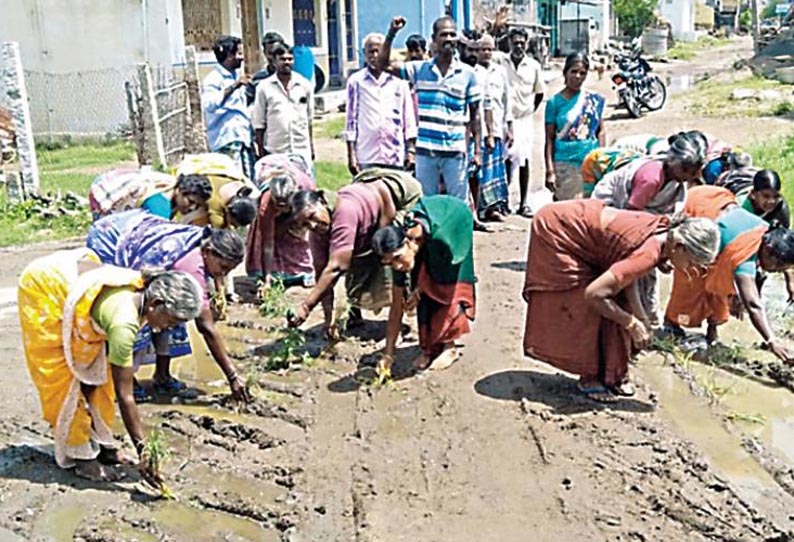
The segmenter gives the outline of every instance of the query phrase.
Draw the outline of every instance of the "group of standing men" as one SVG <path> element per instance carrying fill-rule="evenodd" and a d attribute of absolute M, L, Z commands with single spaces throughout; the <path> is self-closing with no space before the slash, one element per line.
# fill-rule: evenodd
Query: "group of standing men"
<path fill-rule="evenodd" d="M 394 40 L 407 21 L 395 16 L 386 35 L 371 33 L 362 40 L 365 67 L 349 77 L 347 84 L 346 119 L 344 133 L 349 171 L 354 175 L 372 166 L 410 170 L 420 182 L 426 196 L 444 192 L 467 202 L 481 220 L 499 220 L 510 212 L 508 186 L 511 178 L 518 178 L 520 189 L 519 215 L 532 216 L 527 198 L 533 147 L 534 116 L 543 98 L 544 89 L 540 64 L 527 53 L 528 34 L 522 28 L 513 29 L 508 36 L 510 53 L 495 51 L 495 39 L 489 35 L 459 39 L 455 22 L 448 16 L 434 21 L 430 59 L 422 36 L 412 35 L 406 41 L 407 52 L 405 62 L 391 62 L 391 51 Z M 241 39 L 222 36 L 213 47 L 219 65 L 205 78 L 202 95 L 210 151 L 224 153 L 239 161 L 244 172 L 252 177 L 254 160 L 269 154 L 300 154 L 310 168 L 314 159 L 312 124 L 314 95 L 311 82 L 294 71 L 293 49 L 275 32 L 266 33 L 262 43 L 268 66 L 252 78 L 236 74 L 243 62 Z M 486 229 L 477 219 L 474 227 Z"/>

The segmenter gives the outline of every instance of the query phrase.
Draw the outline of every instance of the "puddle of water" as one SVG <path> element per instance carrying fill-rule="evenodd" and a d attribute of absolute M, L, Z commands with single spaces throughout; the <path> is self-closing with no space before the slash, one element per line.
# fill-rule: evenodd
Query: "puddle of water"
<path fill-rule="evenodd" d="M 760 439 L 768 449 L 790 464 L 794 464 L 794 394 L 784 388 L 775 388 L 710 367 L 694 362 L 690 368 L 700 381 L 712 381 L 721 388 L 729 390 L 721 398 L 720 405 L 725 412 L 735 414 L 735 423 L 746 433 Z M 741 420 L 741 416 L 757 416 L 763 418 L 763 423 L 755 423 Z"/>
<path fill-rule="evenodd" d="M 637 369 L 642 376 L 659 395 L 661 414 L 676 428 L 678 433 L 688 440 L 694 443 L 702 450 L 718 473 L 729 479 L 737 485 L 756 494 L 776 487 L 775 480 L 742 448 L 740 438 L 728 432 L 719 419 L 713 415 L 706 399 L 693 396 L 688 387 L 669 367 L 665 367 L 659 356 L 652 356 L 643 360 Z"/>
<path fill-rule="evenodd" d="M 694 86 L 695 80 L 694 76 L 690 74 L 682 74 L 678 75 L 670 75 L 667 85 L 670 92 L 679 92 L 688 90 Z"/>
<path fill-rule="evenodd" d="M 255 479 L 218 471 L 205 466 L 200 465 L 186 471 L 185 476 L 195 482 L 200 487 L 208 487 L 215 491 L 238 496 L 255 502 L 260 505 L 275 504 L 277 500 L 286 496 L 287 490 L 275 484 Z"/>
<path fill-rule="evenodd" d="M 234 541 L 277 542 L 281 539 L 277 532 L 267 530 L 257 523 L 253 521 L 218 512 L 200 510 L 175 502 L 162 504 L 153 514 L 153 519 L 161 530 L 179 540 L 189 540 L 193 542 L 223 542 Z"/>
<path fill-rule="evenodd" d="M 88 515 L 90 511 L 87 507 L 74 504 L 65 504 L 57 502 L 49 508 L 44 511 L 36 520 L 34 524 L 31 539 L 43 542 L 71 542 L 75 532 L 83 520 Z"/>

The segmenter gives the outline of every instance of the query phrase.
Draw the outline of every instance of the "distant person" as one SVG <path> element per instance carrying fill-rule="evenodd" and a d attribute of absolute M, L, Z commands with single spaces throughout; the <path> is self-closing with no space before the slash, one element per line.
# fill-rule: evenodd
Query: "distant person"
<path fill-rule="evenodd" d="M 241 169 L 249 179 L 253 174 L 254 154 L 251 122 L 246 96 L 246 88 L 251 79 L 245 74 L 237 75 L 237 71 L 243 64 L 243 48 L 240 38 L 224 35 L 215 42 L 213 49 L 218 64 L 212 72 L 204 78 L 202 92 L 202 101 L 207 132 L 208 146 L 210 151 L 225 154 L 240 164 Z"/>
<path fill-rule="evenodd" d="M 348 157 L 348 168 L 353 176 L 368 168 L 378 166 L 413 170 L 415 162 L 417 128 L 410 90 L 406 82 L 381 70 L 377 62 L 384 39 L 384 35 L 372 33 L 366 36 L 363 41 L 366 67 L 348 77 L 346 119 L 344 136 L 347 143 Z"/>
<path fill-rule="evenodd" d="M 427 43 L 424 37 L 419 34 L 411 34 L 406 40 L 405 45 L 407 50 L 406 61 L 422 61 L 427 59 Z"/>
<path fill-rule="evenodd" d="M 279 32 L 273 31 L 269 31 L 264 34 L 262 40 L 262 48 L 266 62 L 266 66 L 253 75 L 250 83 L 246 88 L 246 97 L 249 105 L 253 104 L 256 94 L 256 88 L 259 82 L 276 73 L 275 59 L 273 53 L 277 44 L 286 44 L 285 38 Z"/>
<path fill-rule="evenodd" d="M 509 45 L 509 54 L 498 52 L 493 53 L 493 62 L 499 64 L 506 70 L 511 95 L 512 119 L 513 132 L 510 144 L 505 144 L 507 151 L 507 173 L 512 183 L 518 178 L 520 198 L 517 213 L 522 216 L 529 217 L 533 214 L 528 202 L 533 165 L 533 157 L 535 137 L 534 132 L 536 112 L 543 100 L 545 91 L 541 66 L 531 55 L 527 54 L 528 34 L 524 28 L 516 27 L 508 32 L 506 41 Z M 509 7 L 505 6 L 497 15 L 494 31 L 499 32 L 506 24 Z"/>
<path fill-rule="evenodd" d="M 257 85 L 256 97 L 253 109 L 253 125 L 255 130 L 258 156 L 260 158 L 269 154 L 299 154 L 311 168 L 314 158 L 314 149 L 312 135 L 312 119 L 314 111 L 314 92 L 311 83 L 293 70 L 294 64 L 293 48 L 285 44 L 276 44 L 273 49 L 276 72 Z"/>
<path fill-rule="evenodd" d="M 447 193 L 464 201 L 468 201 L 467 164 L 469 159 L 474 166 L 479 167 L 481 163 L 480 91 L 473 68 L 456 59 L 457 28 L 453 19 L 449 17 L 441 17 L 433 23 L 434 56 L 431 60 L 396 63 L 388 69 L 415 84 L 419 105 L 416 176 L 421 183 L 425 196 L 439 193 L 442 175 Z M 397 34 L 406 24 L 406 19 L 398 15 L 392 21 L 380 53 L 379 67 L 384 70 L 389 67 L 392 43 Z M 467 157 L 467 131 L 473 135 L 474 151 L 471 156 Z"/>
<path fill-rule="evenodd" d="M 554 194 L 556 200 L 565 200 L 581 198 L 583 194 L 583 181 L 581 173 L 581 166 L 586 156 L 596 148 L 605 146 L 606 134 L 602 117 L 606 99 L 599 94 L 590 92 L 582 88 L 588 74 L 590 64 L 587 56 L 582 53 L 575 53 L 567 56 L 563 70 L 565 85 L 564 89 L 550 98 L 546 104 L 545 115 L 545 149 L 546 185 Z"/>
<path fill-rule="evenodd" d="M 512 143 L 513 129 L 513 109 L 507 73 L 504 68 L 493 61 L 495 42 L 492 36 L 486 35 L 480 39 L 479 54 L 479 62 L 475 69 L 479 82 L 483 89 L 484 99 L 483 161 L 481 167 L 478 171 L 478 189 L 474 192 L 477 209 L 481 219 L 499 221 L 503 220 L 503 215 L 509 214 L 508 199 L 508 181 L 505 165 L 505 148 Z"/>

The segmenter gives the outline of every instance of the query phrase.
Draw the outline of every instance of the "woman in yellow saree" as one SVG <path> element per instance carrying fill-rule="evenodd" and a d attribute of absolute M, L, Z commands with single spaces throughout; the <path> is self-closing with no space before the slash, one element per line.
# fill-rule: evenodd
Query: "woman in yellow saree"
<path fill-rule="evenodd" d="M 100 481 L 117 480 L 116 473 L 107 466 L 131 461 L 122 455 L 110 429 L 115 415 L 114 403 L 117 397 L 124 424 L 140 457 L 144 449 L 144 432 L 133 396 L 133 376 L 132 353 L 135 337 L 141 325 L 148 322 L 153 329 L 161 330 L 197 317 L 201 307 L 202 289 L 195 279 L 184 273 L 168 272 L 149 274 L 100 264 L 97 256 L 88 248 L 60 251 L 33 261 L 23 271 L 19 281 L 18 300 L 24 350 L 32 379 L 39 393 L 43 416 L 54 430 L 56 463 L 63 468 L 74 468 L 78 476 Z M 158 475 L 142 468 L 142 474 L 150 480 Z"/>

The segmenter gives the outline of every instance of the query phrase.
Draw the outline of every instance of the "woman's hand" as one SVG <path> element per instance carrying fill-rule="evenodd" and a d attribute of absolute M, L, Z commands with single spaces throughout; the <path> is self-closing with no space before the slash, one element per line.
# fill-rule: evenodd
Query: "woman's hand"
<path fill-rule="evenodd" d="M 652 337 L 648 327 L 641 321 L 635 317 L 633 315 L 630 322 L 626 328 L 631 338 L 633 344 L 636 349 L 641 350 L 648 347 L 650 344 Z"/>
<path fill-rule="evenodd" d="M 139 454 L 139 463 L 138 468 L 141 475 L 144 480 L 153 487 L 159 490 L 164 486 L 164 478 L 161 472 L 154 470 L 149 452 L 141 446 L 141 450 Z"/>
<path fill-rule="evenodd" d="M 739 320 L 743 320 L 744 314 L 744 306 L 739 296 L 735 295 L 731 295 L 729 298 L 729 311 L 732 316 Z"/>
<path fill-rule="evenodd" d="M 549 171 L 546 175 L 546 188 L 553 192 L 556 192 L 557 185 L 556 182 L 556 175 L 553 171 Z"/>
<path fill-rule="evenodd" d="M 418 290 L 414 290 L 408 297 L 405 301 L 404 305 L 404 309 L 406 312 L 410 312 L 414 311 L 417 307 L 420 299 L 420 293 Z"/>
<path fill-rule="evenodd" d="M 787 364 L 791 365 L 794 361 L 794 350 L 784 345 L 777 339 L 771 339 L 767 344 L 771 352 L 782 361 Z"/>
<path fill-rule="evenodd" d="M 300 326 L 307 320 L 310 313 L 310 309 L 304 304 L 302 304 L 295 310 L 289 310 L 286 316 L 287 318 L 287 322 L 289 327 L 295 328 Z"/>
<path fill-rule="evenodd" d="M 250 402 L 252 398 L 249 391 L 240 377 L 235 372 L 228 380 L 232 398 L 236 401 L 246 403 Z"/>

